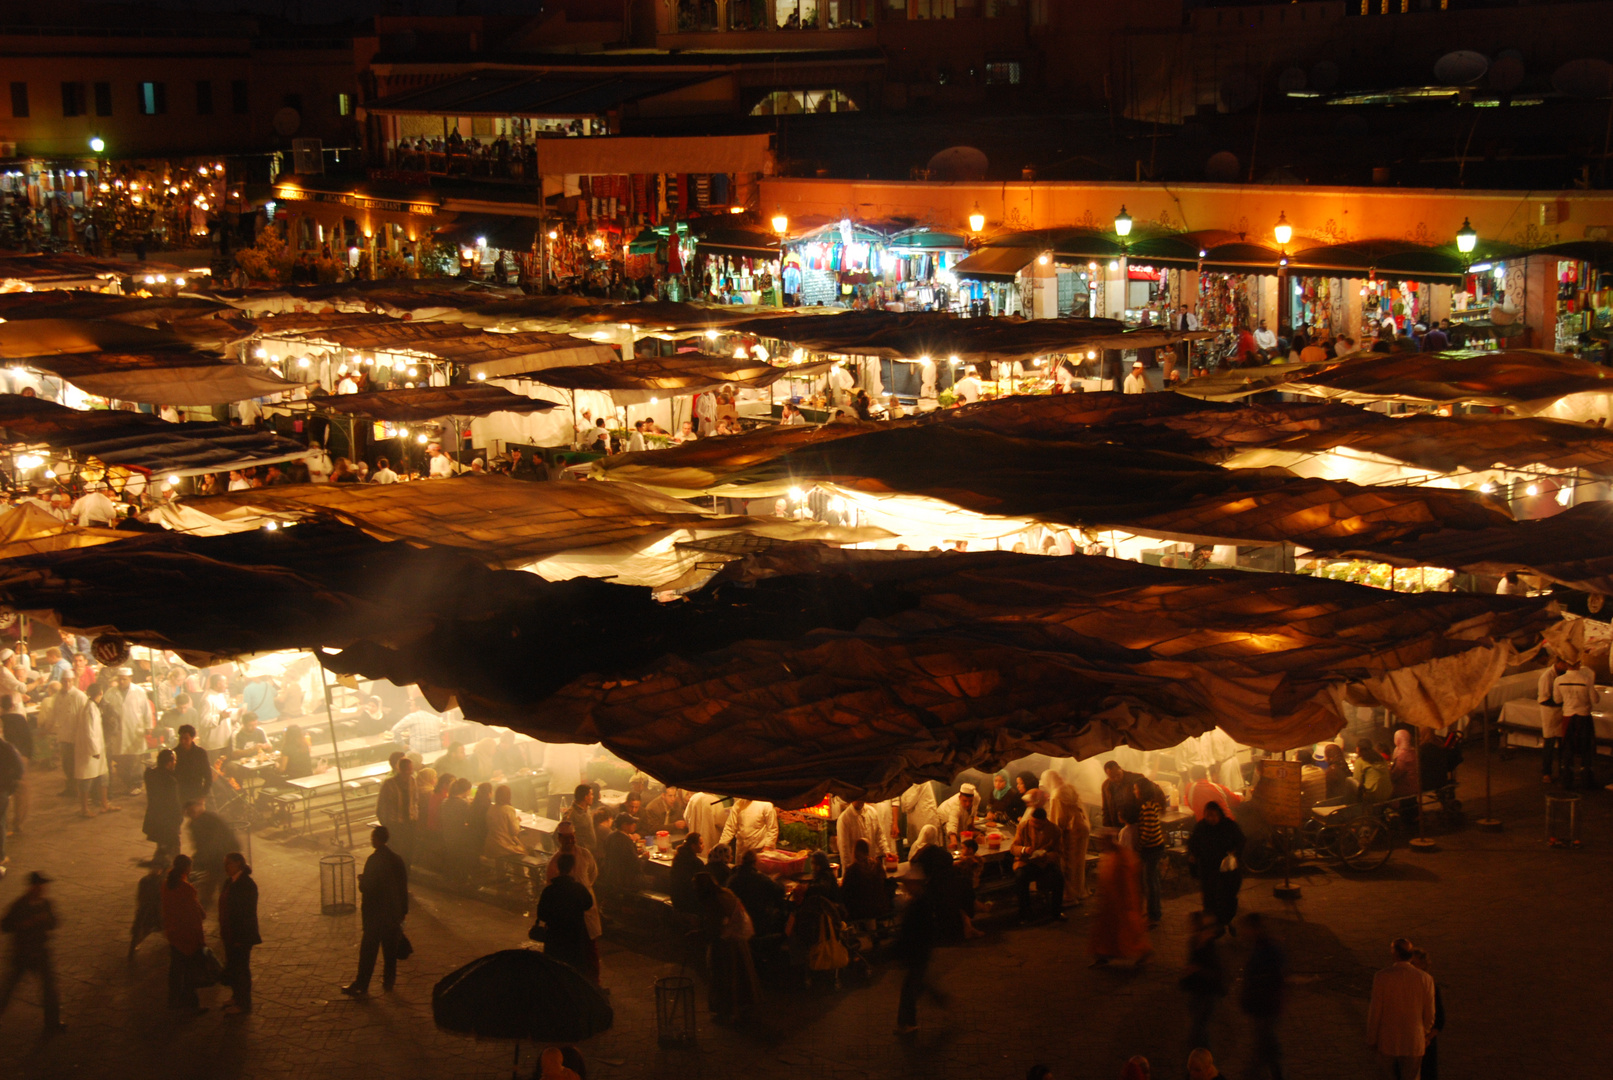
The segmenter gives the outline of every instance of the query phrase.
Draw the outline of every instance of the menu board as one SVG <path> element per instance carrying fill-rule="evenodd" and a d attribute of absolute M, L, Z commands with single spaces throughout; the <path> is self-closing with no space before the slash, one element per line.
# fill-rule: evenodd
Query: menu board
<path fill-rule="evenodd" d="M 1299 762 L 1276 759 L 1263 759 L 1258 762 L 1258 785 L 1256 789 L 1256 801 L 1268 823 L 1275 826 L 1297 827 L 1302 824 L 1304 816 L 1302 796 L 1302 766 Z"/>

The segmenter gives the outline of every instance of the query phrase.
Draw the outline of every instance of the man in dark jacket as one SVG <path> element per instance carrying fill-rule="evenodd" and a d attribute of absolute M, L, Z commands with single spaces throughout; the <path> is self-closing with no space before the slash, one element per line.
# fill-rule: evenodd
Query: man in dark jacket
<path fill-rule="evenodd" d="M 544 925 L 545 954 L 551 958 L 567 964 L 597 983 L 599 975 L 597 956 L 585 922 L 585 914 L 593 905 L 593 898 L 589 889 L 571 876 L 575 866 L 575 856 L 569 852 L 555 855 L 555 876 L 544 889 L 539 899 L 537 910 L 537 922 Z"/>
<path fill-rule="evenodd" d="M 194 868 L 201 878 L 195 882 L 203 909 L 209 907 L 226 874 L 224 858 L 240 846 L 237 838 L 229 824 L 217 813 L 205 809 L 205 802 L 194 800 L 185 805 L 185 815 L 189 821 L 189 830 Z M 193 882 L 198 874 L 193 872 Z"/>
<path fill-rule="evenodd" d="M 359 881 L 363 934 L 361 942 L 359 970 L 355 980 L 341 989 L 343 993 L 356 997 L 366 996 L 374 970 L 378 950 L 384 955 L 382 991 L 390 991 L 394 986 L 399 949 L 404 939 L 403 924 L 408 912 L 408 871 L 403 859 L 389 848 L 390 832 L 384 825 L 372 830 L 373 853 L 367 860 Z"/>
<path fill-rule="evenodd" d="M 44 892 L 49 880 L 35 871 L 30 876 L 28 890 L 14 902 L 0 921 L 0 930 L 13 936 L 11 961 L 0 987 L 0 1015 L 4 1012 L 12 994 L 26 973 L 32 972 L 38 975 L 42 988 L 45 1028 L 47 1035 L 64 1027 L 59 1018 L 59 1001 L 48 941 L 49 935 L 57 925 L 51 904 Z"/>
<path fill-rule="evenodd" d="M 937 898 L 931 890 L 921 868 L 912 865 L 901 883 L 909 897 L 895 942 L 895 955 L 905 970 L 900 994 L 896 1034 L 907 1035 L 917 1030 L 917 1005 L 921 995 L 928 994 L 945 1008 L 949 996 L 931 984 L 928 973 L 938 928 Z"/>
<path fill-rule="evenodd" d="M 183 814 L 176 771 L 176 757 L 173 750 L 165 748 L 159 752 L 156 766 L 145 770 L 143 781 L 146 803 L 143 830 L 148 839 L 158 845 L 152 861 L 170 859 L 180 851 L 180 831 Z"/>
<path fill-rule="evenodd" d="M 746 852 L 741 858 L 740 864 L 729 877 L 727 887 L 744 905 L 758 935 L 777 933 L 782 929 L 782 913 L 785 897 L 783 887 L 758 869 L 757 854 L 754 849 Z"/>
<path fill-rule="evenodd" d="M 1126 771 L 1116 761 L 1109 761 L 1103 766 L 1106 777 L 1101 789 L 1102 801 L 1102 823 L 1104 827 L 1117 829 L 1136 820 L 1137 807 L 1136 784 L 1147 779 L 1140 774 Z"/>
<path fill-rule="evenodd" d="M 232 851 L 224 859 L 225 879 L 219 893 L 219 931 L 225 954 L 224 970 L 220 981 L 232 989 L 232 999 L 223 1010 L 227 1016 L 252 1012 L 252 976 L 250 962 L 252 948 L 261 943 L 258 920 L 258 888 L 243 855 Z"/>
<path fill-rule="evenodd" d="M 212 772 L 207 751 L 196 742 L 196 728 L 189 723 L 177 728 L 178 744 L 174 751 L 176 761 L 175 772 L 181 805 L 197 800 L 204 800 L 210 791 L 212 780 Z"/>

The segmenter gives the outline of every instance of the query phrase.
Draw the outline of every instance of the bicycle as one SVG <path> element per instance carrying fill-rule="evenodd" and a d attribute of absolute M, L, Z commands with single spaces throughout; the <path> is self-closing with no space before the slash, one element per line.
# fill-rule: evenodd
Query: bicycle
<path fill-rule="evenodd" d="M 1387 805 L 1347 805 L 1314 807 L 1303 824 L 1297 828 L 1273 829 L 1247 844 L 1243 863 L 1250 872 L 1263 873 L 1277 866 L 1285 853 L 1297 858 L 1331 857 L 1351 871 L 1367 872 L 1379 869 L 1391 859 L 1395 844 L 1389 823 L 1386 819 Z"/>

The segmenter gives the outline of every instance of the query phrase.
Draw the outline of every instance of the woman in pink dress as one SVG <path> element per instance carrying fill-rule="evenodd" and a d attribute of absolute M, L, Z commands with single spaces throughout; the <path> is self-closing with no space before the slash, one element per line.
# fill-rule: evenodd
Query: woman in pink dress
<path fill-rule="evenodd" d="M 1140 862 L 1135 852 L 1117 843 L 1112 828 L 1095 831 L 1092 838 L 1100 853 L 1097 875 L 1097 909 L 1091 927 L 1090 946 L 1095 966 L 1107 965 L 1111 960 L 1128 960 L 1140 965 L 1152 952 L 1145 921 L 1140 893 Z"/>

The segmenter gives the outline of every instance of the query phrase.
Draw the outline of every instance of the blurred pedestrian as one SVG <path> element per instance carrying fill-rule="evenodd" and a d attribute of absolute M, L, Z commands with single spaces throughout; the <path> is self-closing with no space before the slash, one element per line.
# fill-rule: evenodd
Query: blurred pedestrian
<path fill-rule="evenodd" d="M 372 829 L 371 840 L 373 851 L 367 860 L 360 879 L 362 933 L 358 974 L 353 982 L 343 987 L 341 992 L 356 997 L 366 996 L 375 965 L 378 950 L 384 955 L 382 991 L 392 991 L 396 976 L 396 966 L 405 940 L 403 924 L 408 912 L 408 869 L 402 858 L 387 845 L 391 834 L 385 825 Z"/>
<path fill-rule="evenodd" d="M 188 804 L 185 809 L 192 849 L 193 874 L 200 877 L 197 887 L 200 901 L 204 908 L 209 907 L 225 875 L 225 857 L 240 846 L 233 831 L 220 815 L 207 809 L 202 801 L 198 800 Z"/>
<path fill-rule="evenodd" d="M 163 929 L 170 946 L 170 967 L 168 983 L 168 1003 L 169 1007 L 199 1014 L 207 1010 L 200 1005 L 196 991 L 199 980 L 197 976 L 205 944 L 203 925 L 205 913 L 196 891 L 189 878 L 192 867 L 191 857 L 182 854 L 176 856 L 163 885 L 161 896 Z"/>
<path fill-rule="evenodd" d="M 1188 1044 L 1195 1048 L 1210 1046 L 1209 1027 L 1219 1000 L 1226 993 L 1225 978 L 1220 952 L 1217 943 L 1222 933 L 1214 918 L 1205 912 L 1194 912 L 1189 917 L 1190 933 L 1187 966 L 1179 985 L 1188 994 L 1191 1020 Z"/>
<path fill-rule="evenodd" d="M 594 906 L 594 899 L 590 890 L 572 876 L 577 861 L 575 853 L 561 853 L 554 857 L 554 871 L 539 898 L 532 936 L 538 939 L 538 924 L 545 926 L 540 938 L 545 942 L 544 955 L 569 965 L 597 984 L 599 980 L 598 958 L 585 920 L 586 912 Z"/>
<path fill-rule="evenodd" d="M 136 910 L 131 927 L 128 960 L 132 963 L 139 945 L 148 935 L 163 930 L 162 905 L 162 886 L 170 868 L 170 861 L 168 857 L 160 855 L 151 860 L 147 874 L 141 877 L 137 883 L 136 898 Z"/>
<path fill-rule="evenodd" d="M 1218 801 L 1205 803 L 1202 819 L 1195 826 L 1188 840 L 1189 869 L 1199 880 L 1203 911 L 1224 926 L 1230 929 L 1236 916 L 1242 880 L 1242 860 L 1246 837 L 1236 822 L 1226 816 Z"/>
<path fill-rule="evenodd" d="M 708 945 L 710 978 L 709 1001 L 711 1011 L 720 1022 L 734 1023 L 749 1017 L 758 997 L 758 983 L 749 943 L 754 934 L 754 927 L 744 906 L 733 892 L 718 885 L 710 873 L 700 873 L 694 879 L 701 910 L 700 915 L 701 928 Z"/>
<path fill-rule="evenodd" d="M 1252 913 L 1243 918 L 1249 939 L 1250 952 L 1245 964 L 1240 1005 L 1254 1028 L 1255 1058 L 1248 1075 L 1255 1076 L 1263 1069 L 1275 1080 L 1282 1080 L 1282 1052 L 1278 1029 L 1285 1001 L 1287 962 L 1285 954 L 1258 913 Z"/>
<path fill-rule="evenodd" d="M 930 982 L 928 973 L 938 930 L 938 898 L 929 888 L 929 882 L 920 868 L 911 864 L 907 873 L 901 880 L 901 886 L 908 896 L 895 944 L 896 955 L 905 970 L 901 989 L 896 1033 L 903 1036 L 917 1030 L 917 1006 L 920 997 L 927 994 L 944 1008 L 949 1002 L 948 996 Z"/>
<path fill-rule="evenodd" d="M 1413 964 L 1414 947 L 1408 939 L 1400 938 L 1391 943 L 1393 962 L 1375 974 L 1367 1021 L 1367 1043 L 1378 1056 L 1383 1076 L 1391 1080 L 1417 1080 L 1427 1045 L 1427 1036 L 1435 1027 L 1435 988 L 1433 978 Z"/>
<path fill-rule="evenodd" d="M 59 999 L 49 945 L 49 935 L 57 926 L 53 908 L 45 892 L 50 880 L 36 871 L 29 875 L 27 890 L 11 904 L 0 923 L 0 931 L 12 935 L 13 941 L 10 962 L 0 986 L 0 1015 L 4 1012 L 14 991 L 26 974 L 36 974 L 41 984 L 45 1030 L 48 1035 L 66 1026 L 60 1021 Z"/>
<path fill-rule="evenodd" d="M 1097 890 L 1098 903 L 1091 927 L 1090 946 L 1094 959 L 1093 966 L 1103 966 L 1115 959 L 1133 960 L 1140 965 L 1152 952 L 1140 897 L 1139 859 L 1135 852 L 1116 841 L 1115 830 L 1106 828 L 1094 833 L 1095 845 L 1100 853 Z"/>
<path fill-rule="evenodd" d="M 173 750 L 165 748 L 159 752 L 156 765 L 146 770 L 143 779 L 146 802 L 143 830 L 148 839 L 157 845 L 152 861 L 167 861 L 180 851 L 180 831 L 183 813 L 176 770 L 177 759 Z"/>
<path fill-rule="evenodd" d="M 248 1014 L 252 1011 L 252 975 L 250 963 L 252 949 L 261 942 L 258 919 L 258 887 L 244 856 L 239 852 L 231 852 L 224 857 L 223 867 L 225 876 L 219 892 L 219 932 L 225 954 L 224 970 L 220 981 L 232 989 L 232 999 L 223 1010 L 226 1015 Z"/>

